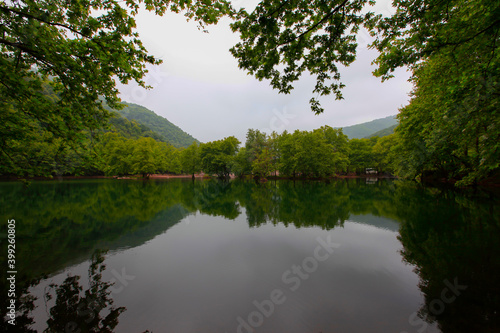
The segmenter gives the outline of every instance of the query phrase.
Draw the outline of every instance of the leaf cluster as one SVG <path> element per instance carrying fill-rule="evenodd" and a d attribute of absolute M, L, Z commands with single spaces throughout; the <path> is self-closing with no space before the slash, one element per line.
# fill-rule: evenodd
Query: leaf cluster
<path fill-rule="evenodd" d="M 372 17 L 372 13 L 362 14 L 361 10 L 368 0 L 308 1 L 290 0 L 286 1 L 266 0 L 259 3 L 253 12 L 249 13 L 242 9 L 238 14 L 238 20 L 231 25 L 232 30 L 239 33 L 241 41 L 229 50 L 238 60 L 239 67 L 246 70 L 260 80 L 268 79 L 273 87 L 281 93 L 289 94 L 293 88 L 292 83 L 298 80 L 304 72 L 308 72 L 317 79 L 313 92 L 321 96 L 333 93 L 338 100 L 342 98 L 341 90 L 344 86 L 340 79 L 339 64 L 347 66 L 355 60 L 356 50 L 356 35 L 364 21 Z M 310 104 L 313 111 L 317 114 L 323 111 L 317 99 L 312 97 Z"/>

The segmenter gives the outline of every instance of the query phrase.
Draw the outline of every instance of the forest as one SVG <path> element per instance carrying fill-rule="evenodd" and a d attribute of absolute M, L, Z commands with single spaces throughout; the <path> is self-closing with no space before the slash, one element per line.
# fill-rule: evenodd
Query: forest
<path fill-rule="evenodd" d="M 145 177 L 154 173 L 196 173 L 200 171 L 224 178 L 231 174 L 264 177 L 273 174 L 295 177 L 328 177 L 340 174 L 363 173 L 365 168 L 410 179 L 440 179 L 462 185 L 498 182 L 500 166 L 500 128 L 499 101 L 500 56 L 498 51 L 500 26 L 500 3 L 488 1 L 430 0 L 393 1 L 394 14 L 386 16 L 369 11 L 372 1 L 261 1 L 253 11 L 237 10 L 226 0 L 214 0 L 208 5 L 203 1 L 116 1 L 90 0 L 73 2 L 43 1 L 0 2 L 0 175 L 11 177 L 78 175 L 122 175 L 139 174 Z M 215 23 L 224 16 L 232 19 L 231 29 L 240 36 L 240 41 L 230 50 L 241 68 L 261 80 L 266 80 L 281 93 L 291 93 L 294 83 L 306 72 L 317 79 L 312 93 L 316 96 L 334 95 L 335 99 L 342 99 L 342 84 L 339 66 L 348 66 L 356 59 L 357 35 L 360 29 L 367 29 L 374 39 L 370 47 L 378 51 L 374 75 L 384 80 L 390 79 L 397 68 L 405 67 L 411 70 L 413 87 L 409 104 L 398 111 L 399 124 L 394 134 L 378 138 L 348 140 L 341 131 L 325 126 L 312 131 L 265 133 L 250 129 L 243 147 L 234 136 L 181 149 L 182 144 L 140 128 L 128 136 L 109 126 L 113 113 L 109 109 L 121 109 L 115 80 L 125 84 L 132 80 L 145 87 L 146 64 L 160 64 L 161 60 L 149 55 L 135 32 L 135 16 L 142 7 L 161 15 L 167 11 L 180 12 L 203 27 Z M 311 110 L 317 114 L 324 111 L 317 96 L 310 99 Z"/>
<path fill-rule="evenodd" d="M 193 175 L 201 172 L 221 178 L 226 178 L 231 175 L 263 178 L 274 175 L 290 177 L 329 177 L 341 174 L 365 174 L 365 168 L 374 168 L 384 174 L 393 174 L 391 146 L 394 135 L 381 138 L 375 137 L 368 139 L 348 139 L 341 129 L 334 129 L 328 126 L 312 131 L 299 131 L 268 134 L 249 128 L 244 146 L 240 147 L 240 143 L 235 137 L 204 143 L 194 142 L 186 148 L 177 148 L 167 142 L 146 127 L 134 121 L 130 122 L 123 118 L 113 118 L 111 129 L 101 135 L 98 142 L 93 143 L 92 148 L 74 151 L 61 140 L 46 140 L 42 138 L 24 148 L 26 155 L 17 154 L 19 169 L 18 177 L 86 175 L 124 176 L 139 175 L 146 178 L 153 174 L 184 174 Z M 11 170 L 4 168 L 4 174 L 16 175 Z"/>

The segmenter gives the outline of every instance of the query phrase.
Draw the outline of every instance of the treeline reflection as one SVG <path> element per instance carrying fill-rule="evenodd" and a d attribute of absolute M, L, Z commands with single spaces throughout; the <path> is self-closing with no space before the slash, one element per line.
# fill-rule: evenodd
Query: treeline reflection
<path fill-rule="evenodd" d="M 165 231 L 191 214 L 197 213 L 234 219 L 244 213 L 250 228 L 269 223 L 291 225 L 299 228 L 316 227 L 328 230 L 343 226 L 352 216 L 360 215 L 390 218 L 399 223 L 399 238 L 403 246 L 402 255 L 404 260 L 414 266 L 420 277 L 420 287 L 425 296 L 425 303 L 419 311 L 417 319 L 412 319 L 417 330 L 436 320 L 442 332 L 497 332 L 500 327 L 500 290 L 497 280 L 500 275 L 500 208 L 498 196 L 487 193 L 458 192 L 451 189 L 426 188 L 410 182 L 384 181 L 368 184 L 363 180 L 344 180 L 329 182 L 315 182 L 271 181 L 262 184 L 240 181 L 225 182 L 180 180 L 165 181 L 91 181 L 34 183 L 27 188 L 17 183 L 0 184 L 1 219 L 15 218 L 18 262 L 18 286 L 23 292 L 38 279 L 76 262 L 87 260 L 98 247 L 112 249 L 137 246 Z M 467 286 L 450 302 L 442 301 L 443 289 L 449 288 L 445 281 L 452 283 L 456 280 L 460 286 Z M 29 313 L 29 302 L 20 302 Z M 7 286 L 2 283 L 2 295 L 7 293 Z M 1 255 L 2 262 L 6 261 L 5 250 Z M 6 278 L 4 270 L 0 275 L 4 282 Z M 1 233 L 7 233 L 3 224 Z M 1 301 L 2 309 L 8 303 Z"/>

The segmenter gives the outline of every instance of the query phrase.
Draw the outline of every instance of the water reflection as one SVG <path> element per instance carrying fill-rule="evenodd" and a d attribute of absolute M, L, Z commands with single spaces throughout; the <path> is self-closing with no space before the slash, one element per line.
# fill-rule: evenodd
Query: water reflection
<path fill-rule="evenodd" d="M 465 195 L 450 191 L 422 190 L 419 196 L 402 197 L 401 200 L 411 200 L 412 204 L 403 212 L 399 239 L 404 247 L 402 254 L 405 261 L 415 266 L 420 278 L 419 287 L 425 295 L 425 303 L 414 318 L 415 328 L 424 328 L 428 322 L 437 322 L 442 332 L 500 332 L 500 287 L 498 283 L 500 275 L 500 216 L 498 199 L 483 195 L 481 200 L 472 200 Z"/>
<path fill-rule="evenodd" d="M 113 306 L 114 301 L 111 295 L 111 289 L 114 283 L 102 281 L 102 273 L 105 268 L 103 255 L 98 251 L 92 256 L 88 274 L 88 288 L 84 291 L 78 275 L 69 275 L 61 285 L 50 284 L 45 294 L 46 307 L 54 297 L 55 299 L 49 311 L 50 316 L 47 322 L 48 328 L 43 331 L 49 333 L 56 332 L 88 332 L 95 333 L 99 332 L 112 333 L 117 324 L 120 314 L 127 310 L 124 306 L 118 307 Z"/>
<path fill-rule="evenodd" d="M 96 250 L 91 257 L 88 272 L 87 281 L 81 281 L 82 276 L 69 274 L 61 284 L 52 283 L 45 287 L 43 296 L 44 308 L 48 315 L 47 326 L 43 333 L 74 333 L 78 332 L 99 333 L 113 333 L 118 324 L 120 315 L 127 310 L 125 306 L 115 307 L 112 293 L 115 282 L 103 281 L 102 274 L 106 267 L 104 263 L 104 252 Z M 24 289 L 22 296 L 16 299 L 16 306 L 19 311 L 14 318 L 14 324 L 10 323 L 11 317 L 7 316 L 2 323 L 3 332 L 38 332 L 32 327 L 35 323 L 31 312 L 35 310 L 35 302 L 37 298 L 29 293 Z M 39 281 L 33 281 L 32 285 L 36 285 Z M 142 333 L 149 333 L 148 329 Z"/>
<path fill-rule="evenodd" d="M 419 287 L 423 294 L 425 304 L 401 319 L 409 324 L 407 331 L 421 332 L 432 323 L 437 323 L 442 332 L 496 332 L 500 327 L 499 312 L 500 292 L 497 281 L 500 274 L 500 221 L 498 196 L 422 187 L 412 183 L 385 181 L 367 184 L 364 180 L 335 181 L 330 183 L 314 182 L 272 181 L 261 184 L 237 181 L 231 182 L 173 180 L 165 182 L 93 181 L 34 183 L 28 188 L 16 183 L 0 184 L 0 219 L 15 218 L 17 222 L 18 292 L 24 295 L 19 301 L 18 327 L 30 332 L 31 320 L 29 314 L 33 309 L 33 297 L 25 292 L 47 274 L 51 275 L 69 266 L 92 258 L 91 263 L 101 260 L 91 256 L 95 249 L 104 247 L 114 250 L 136 247 L 148 242 L 196 213 L 233 220 L 244 217 L 249 228 L 255 229 L 270 225 L 300 228 L 317 228 L 327 231 L 345 227 L 349 220 L 368 226 L 398 232 L 402 247 L 401 254 L 404 261 L 414 266 L 420 278 Z M 124 307 L 113 308 L 108 298 L 109 285 L 99 280 L 102 261 L 95 264 L 93 274 L 89 270 L 90 286 L 84 293 L 77 277 L 71 277 L 52 289 L 56 301 L 50 312 L 48 331 L 64 331 L 63 323 L 75 322 L 79 328 L 89 321 L 98 332 L 115 326 Z M 95 318 L 78 316 L 90 303 L 97 310 Z M 7 285 L 0 283 L 2 295 L 6 295 Z M 2 270 L 0 277 L 6 282 L 6 273 Z M 249 249 L 255 246 L 242 239 Z M 2 309 L 6 309 L 6 300 L 2 299 Z M 1 259 L 2 265 L 6 259 L 3 251 Z M 359 251 L 361 246 L 350 250 Z"/>

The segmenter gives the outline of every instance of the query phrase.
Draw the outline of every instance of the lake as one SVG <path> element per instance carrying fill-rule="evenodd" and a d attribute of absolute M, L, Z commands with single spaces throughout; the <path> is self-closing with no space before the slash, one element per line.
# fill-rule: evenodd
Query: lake
<path fill-rule="evenodd" d="M 27 187 L 20 183 L 0 182 L 1 230 L 1 255 L 2 331 L 37 332 L 231 332 L 286 332 L 290 333 L 365 332 L 421 333 L 426 332 L 500 332 L 500 200 L 498 195 L 485 191 L 425 187 L 407 181 L 354 179 L 326 182 L 281 180 L 258 184 L 252 181 L 219 182 L 211 180 L 172 179 L 160 181 L 110 180 L 34 181 Z M 10 275 L 7 263 L 8 221 L 13 219 L 15 225 L 15 271 L 16 326 L 8 323 Z"/>

